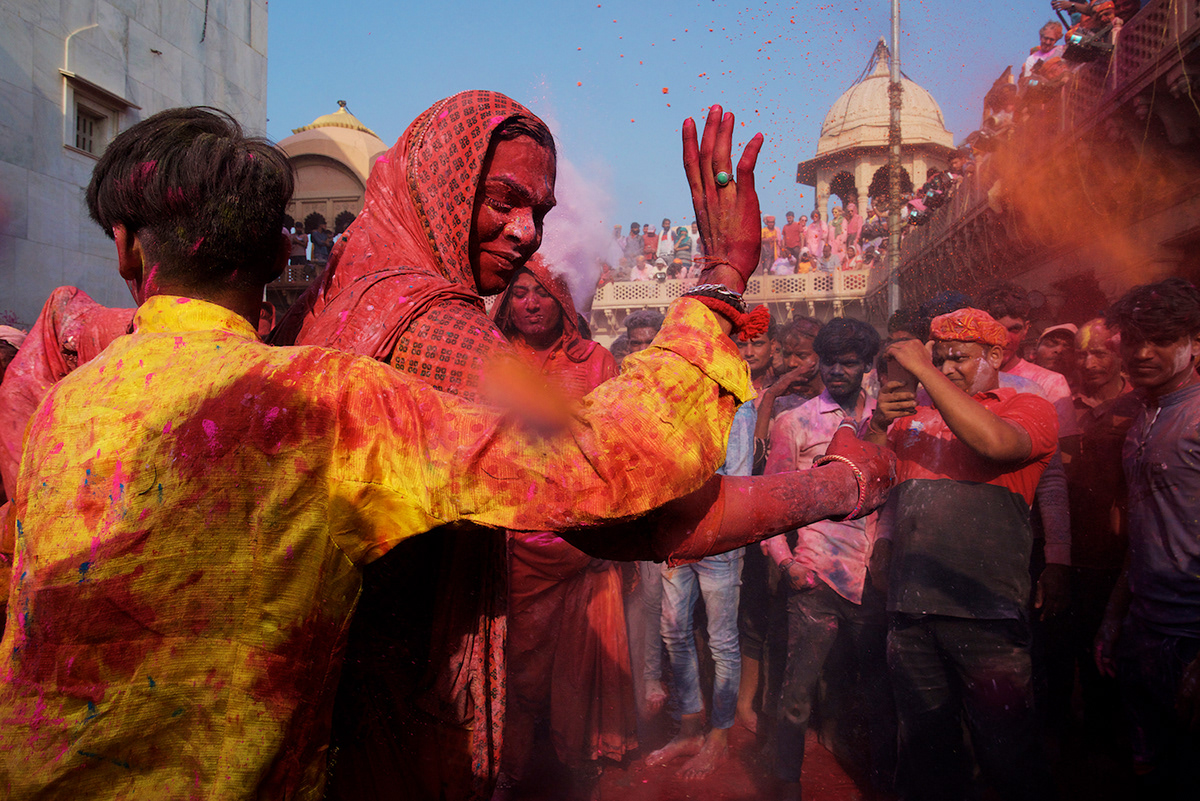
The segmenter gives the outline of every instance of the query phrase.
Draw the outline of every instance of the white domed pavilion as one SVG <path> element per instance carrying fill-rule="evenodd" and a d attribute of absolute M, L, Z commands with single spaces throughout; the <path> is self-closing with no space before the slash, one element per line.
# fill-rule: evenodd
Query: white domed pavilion
<path fill-rule="evenodd" d="M 277 144 L 286 153 L 295 170 L 296 188 L 287 213 L 301 221 L 312 212 L 321 212 L 332 230 L 338 214 L 347 211 L 355 215 L 362 210 L 366 182 L 377 157 L 388 149 L 383 140 L 348 111 L 345 101 L 338 101 L 338 111 L 319 117 L 308 125 L 293 129 L 293 134 Z"/>
<path fill-rule="evenodd" d="M 830 195 L 839 197 L 843 204 L 854 201 L 862 212 L 866 210 L 871 183 L 878 179 L 886 183 L 889 115 L 890 52 L 881 38 L 863 73 L 834 103 L 823 121 L 815 157 L 798 165 L 796 182 L 816 188 L 816 208 L 827 214 Z M 930 168 L 945 169 L 954 150 L 952 134 L 946 129 L 940 107 L 927 90 L 905 77 L 901 78 L 901 165 L 910 180 L 918 186 L 924 182 Z"/>

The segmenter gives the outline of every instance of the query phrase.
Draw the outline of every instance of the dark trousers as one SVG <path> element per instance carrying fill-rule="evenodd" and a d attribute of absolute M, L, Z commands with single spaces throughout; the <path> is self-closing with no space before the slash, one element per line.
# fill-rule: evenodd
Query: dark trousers
<path fill-rule="evenodd" d="M 1004 798 L 1023 801 L 1047 797 L 1050 777 L 1037 738 L 1034 714 L 1029 622 L 1022 620 L 977 620 L 928 615 L 893 614 L 889 627 L 887 657 L 899 721 L 899 782 L 904 799 L 957 801 L 968 795 L 972 770 L 961 728 L 965 719 L 981 770 Z"/>
<path fill-rule="evenodd" d="M 1200 733 L 1181 722 L 1175 711 L 1175 702 L 1184 670 L 1200 651 L 1200 638 L 1169 636 L 1151 630 L 1135 617 L 1131 616 L 1124 621 L 1117 649 L 1118 674 L 1124 705 L 1132 726 L 1131 736 L 1138 784 L 1145 798 L 1164 799 L 1194 799 L 1200 787 Z"/>
<path fill-rule="evenodd" d="M 787 606 L 788 648 L 779 708 L 777 731 L 776 777 L 786 782 L 800 782 L 806 735 L 814 704 L 817 685 L 830 652 L 839 636 L 851 641 L 862 681 L 856 689 L 862 705 L 872 711 L 868 725 L 872 782 L 878 789 L 890 786 L 890 774 L 894 760 L 895 727 L 892 702 L 886 674 L 884 617 L 882 599 L 869 590 L 863 604 L 856 604 L 842 597 L 821 581 L 815 588 L 801 592 L 788 590 Z"/>

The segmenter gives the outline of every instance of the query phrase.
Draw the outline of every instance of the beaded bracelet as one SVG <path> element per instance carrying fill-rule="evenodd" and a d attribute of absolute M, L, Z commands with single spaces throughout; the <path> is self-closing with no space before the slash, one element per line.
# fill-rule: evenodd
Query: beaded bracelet
<path fill-rule="evenodd" d="M 744 299 L 738 294 L 719 284 L 703 284 L 686 291 L 681 295 L 698 301 L 713 311 L 729 320 L 733 329 L 742 341 L 749 341 L 769 330 L 770 314 L 766 307 L 761 305 L 747 313 Z"/>
<path fill-rule="evenodd" d="M 817 467 L 833 461 L 842 462 L 850 467 L 855 477 L 858 487 L 858 499 L 856 505 L 850 513 L 841 520 L 847 521 L 856 518 L 865 503 L 867 492 L 867 485 L 865 477 L 860 469 L 849 458 L 834 454 L 827 454 L 813 461 L 813 466 Z"/>

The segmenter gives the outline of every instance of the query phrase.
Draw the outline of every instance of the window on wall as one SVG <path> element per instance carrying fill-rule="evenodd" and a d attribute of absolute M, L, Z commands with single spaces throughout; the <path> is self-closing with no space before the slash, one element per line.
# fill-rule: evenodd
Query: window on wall
<path fill-rule="evenodd" d="M 75 127 L 74 146 L 78 149 L 92 155 L 98 155 L 107 139 L 105 130 L 106 116 L 76 101 L 75 108 Z"/>
<path fill-rule="evenodd" d="M 64 146 L 71 150 L 94 157 L 99 157 L 111 139 L 119 132 L 122 113 L 128 110 L 140 110 L 139 106 L 73 73 L 60 70 L 65 80 Z"/>

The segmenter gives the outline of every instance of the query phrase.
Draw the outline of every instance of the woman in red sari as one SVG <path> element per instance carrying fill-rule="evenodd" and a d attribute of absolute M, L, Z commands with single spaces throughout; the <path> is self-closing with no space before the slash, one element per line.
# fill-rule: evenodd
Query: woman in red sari
<path fill-rule="evenodd" d="M 292 308 L 271 339 L 277 344 L 321 345 L 374 357 L 450 393 L 473 399 L 486 397 L 485 367 L 513 351 L 486 312 L 481 295 L 499 293 L 540 245 L 542 219 L 554 203 L 555 153 L 553 139 L 544 123 L 517 102 L 497 92 L 468 91 L 443 100 L 419 115 L 391 149 L 377 160 L 367 184 L 363 210 L 334 249 L 320 281 Z M 351 632 L 336 712 L 328 798 L 390 798 L 402 786 L 411 798 L 486 798 L 498 770 L 504 723 L 507 553 L 504 534 L 468 525 L 416 537 L 367 569 L 360 607 Z"/>
<path fill-rule="evenodd" d="M 598 778 L 600 758 L 618 760 L 637 746 L 635 708 L 620 573 L 614 562 L 591 558 L 551 532 L 511 532 L 508 617 L 508 705 L 498 798 L 521 785 L 533 754 L 537 720 L 548 718 L 556 757 L 586 781 Z M 576 401 L 616 373 L 615 360 L 605 348 L 580 336 L 575 307 L 565 281 L 536 256 L 517 275 L 495 308 L 494 320 L 524 363 L 537 372 L 549 392 Z"/>

